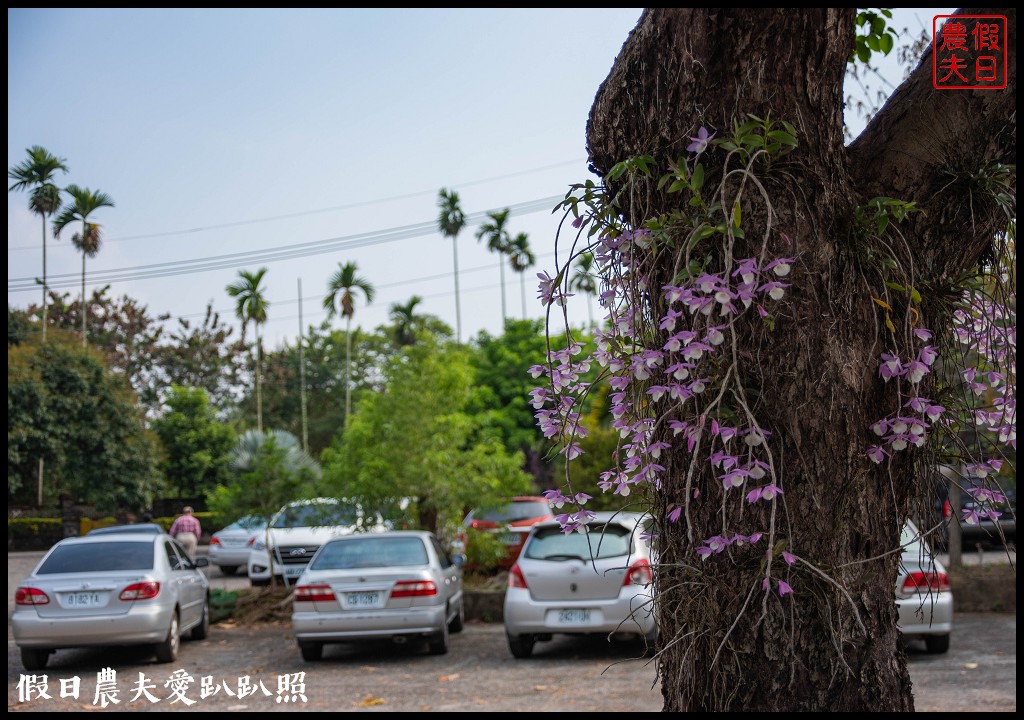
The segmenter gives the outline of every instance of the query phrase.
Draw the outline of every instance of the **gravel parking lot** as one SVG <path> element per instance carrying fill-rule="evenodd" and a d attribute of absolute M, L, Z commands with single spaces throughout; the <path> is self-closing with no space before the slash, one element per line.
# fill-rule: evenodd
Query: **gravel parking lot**
<path fill-rule="evenodd" d="M 446 656 L 430 656 L 413 644 L 398 646 L 388 643 L 359 646 L 328 646 L 322 663 L 302 662 L 287 623 L 246 628 L 214 625 L 207 641 L 182 643 L 179 661 L 162 666 L 141 649 L 63 650 L 52 656 L 46 672 L 50 697 L 19 702 L 19 682 L 25 673 L 9 629 L 8 710 L 40 711 L 99 710 L 102 699 L 96 699 L 97 675 L 107 666 L 117 671 L 118 705 L 108 705 L 107 710 L 295 711 L 363 710 L 376 711 L 658 711 L 662 703 L 654 666 L 642 658 L 639 644 L 560 638 L 538 645 L 533 659 L 516 661 L 507 652 L 502 625 L 470 623 L 462 634 L 453 637 L 452 651 Z M 922 643 L 910 645 L 910 669 L 919 711 L 1016 711 L 1016 640 L 1015 613 L 962 613 L 955 616 L 951 651 L 945 655 L 927 655 Z M 9 554 L 9 592 L 34 563 L 29 553 Z M 183 695 L 196 703 L 190 706 L 173 696 L 175 670 L 192 678 Z M 60 698 L 61 681 L 80 678 L 79 698 Z M 135 695 L 140 673 L 145 676 L 157 703 Z M 239 697 L 239 683 L 246 675 L 256 694 Z M 216 694 L 201 699 L 204 676 L 218 689 Z M 301 672 L 305 702 L 292 692 Z M 290 683 L 279 696 L 279 682 Z"/>

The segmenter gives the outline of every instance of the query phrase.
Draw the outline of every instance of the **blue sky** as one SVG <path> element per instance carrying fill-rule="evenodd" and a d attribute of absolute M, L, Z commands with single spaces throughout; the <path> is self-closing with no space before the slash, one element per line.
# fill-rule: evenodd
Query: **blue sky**
<path fill-rule="evenodd" d="M 112 283 L 111 293 L 139 298 L 155 314 L 201 318 L 208 301 L 233 323 L 233 306 L 224 289 L 242 270 L 268 266 L 266 289 L 271 305 L 265 333 L 269 347 L 294 339 L 298 332 L 297 279 L 302 278 L 304 323 L 319 324 L 327 279 L 340 262 L 353 261 L 379 291 L 374 304 L 357 306 L 355 322 L 369 329 L 387 320 L 389 306 L 417 294 L 425 298 L 420 308 L 455 325 L 451 243 L 435 231 L 410 229 L 405 238 L 379 243 L 379 231 L 436 222 L 438 188 L 458 190 L 468 214 L 562 196 L 571 183 L 587 180 L 585 126 L 592 101 L 641 9 L 122 10 L 8 9 L 8 168 L 24 160 L 26 147 L 37 144 L 66 159 L 70 172 L 60 179 L 109 193 L 117 207 L 96 211 L 106 239 L 98 256 L 87 263 L 87 286 L 103 284 L 92 273 L 274 248 L 293 249 L 300 244 L 369 234 L 369 244 L 267 263 L 243 259 L 217 270 L 153 277 L 131 269 Z M 501 329 L 498 261 L 477 240 L 472 225 L 458 236 L 463 336 Z M 13 291 L 41 273 L 41 226 L 22 193 L 8 193 L 8 304 L 21 307 L 40 300 L 40 290 Z M 528 234 L 539 265 L 527 273 L 528 315 L 540 318 L 534 272 L 552 268 L 556 222 L 551 201 L 512 216 L 508 230 Z M 77 297 L 81 262 L 68 234 L 47 243 L 50 285 Z M 893 25 L 917 29 L 941 9 L 900 12 Z M 522 316 L 519 278 L 506 269 L 509 316 Z M 585 304 L 569 308 L 581 322 L 586 318 Z"/>

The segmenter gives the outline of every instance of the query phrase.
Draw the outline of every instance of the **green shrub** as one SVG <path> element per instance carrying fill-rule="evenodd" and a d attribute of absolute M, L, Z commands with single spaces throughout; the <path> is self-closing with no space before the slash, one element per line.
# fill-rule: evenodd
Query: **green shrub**
<path fill-rule="evenodd" d="M 505 558 L 508 551 L 506 546 L 495 533 L 483 531 L 473 528 L 468 528 L 466 546 L 466 568 L 477 573 L 492 573 L 498 570 L 500 562 Z"/>

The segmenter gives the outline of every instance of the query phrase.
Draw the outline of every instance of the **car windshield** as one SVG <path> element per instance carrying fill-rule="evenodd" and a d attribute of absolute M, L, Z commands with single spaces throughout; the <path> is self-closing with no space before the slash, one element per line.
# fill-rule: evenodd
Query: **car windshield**
<path fill-rule="evenodd" d="M 549 516 L 550 508 L 546 502 L 536 501 L 510 503 L 496 508 L 476 510 L 471 514 L 470 519 L 483 522 L 487 522 L 499 524 Z"/>
<path fill-rule="evenodd" d="M 265 524 L 264 519 L 258 516 L 246 516 L 232 523 L 223 529 L 225 530 L 234 529 L 251 530 L 264 528 Z"/>
<path fill-rule="evenodd" d="M 111 542 L 69 544 L 56 547 L 37 570 L 36 574 L 50 574 L 147 570 L 153 569 L 154 555 L 152 542 Z"/>
<path fill-rule="evenodd" d="M 598 559 L 628 555 L 631 550 L 631 532 L 628 528 L 615 524 L 592 524 L 587 526 L 587 532 L 577 532 L 565 533 L 557 526 L 538 528 L 524 550 L 525 558 L 540 560 Z"/>
<path fill-rule="evenodd" d="M 331 526 L 351 526 L 357 523 L 358 515 L 354 506 L 337 503 L 312 503 L 314 504 L 292 506 L 286 507 L 275 519 L 272 527 L 277 528 Z"/>
<path fill-rule="evenodd" d="M 401 537 L 397 538 L 377 537 L 364 537 L 326 543 L 311 564 L 312 570 L 327 570 L 427 565 L 428 559 L 424 543 L 417 537 Z"/>

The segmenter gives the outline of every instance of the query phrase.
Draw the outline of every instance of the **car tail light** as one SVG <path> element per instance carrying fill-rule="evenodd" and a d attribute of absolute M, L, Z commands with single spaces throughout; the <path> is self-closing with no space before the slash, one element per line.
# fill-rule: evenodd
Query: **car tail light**
<path fill-rule="evenodd" d="M 336 600 L 335 594 L 330 586 L 326 585 L 305 585 L 294 588 L 293 597 L 293 602 L 331 602 Z"/>
<path fill-rule="evenodd" d="M 943 518 L 948 520 L 952 515 L 952 508 L 950 503 L 948 500 L 944 500 L 942 510 Z"/>
<path fill-rule="evenodd" d="M 19 587 L 16 591 L 16 605 L 32 606 L 49 604 L 49 599 L 45 592 L 39 589 L 30 587 Z"/>
<path fill-rule="evenodd" d="M 256 541 L 256 537 L 254 536 L 248 540 L 247 545 L 247 546 L 252 547 Z"/>
<path fill-rule="evenodd" d="M 437 586 L 433 581 L 425 580 L 396 581 L 391 593 L 391 598 L 437 596 Z"/>
<path fill-rule="evenodd" d="M 514 564 L 509 570 L 508 583 L 508 587 L 513 588 L 520 588 L 527 589 L 528 586 L 524 576 L 518 564 Z"/>
<path fill-rule="evenodd" d="M 212 536 L 210 540 L 210 545 L 220 545 L 221 543 L 220 539 L 215 536 Z"/>
<path fill-rule="evenodd" d="M 627 571 L 624 579 L 623 586 L 637 585 L 638 586 L 651 584 L 653 581 L 653 574 L 649 562 L 645 559 L 640 559 L 633 563 Z"/>
<path fill-rule="evenodd" d="M 903 592 L 908 594 L 917 592 L 921 593 L 929 591 L 935 591 L 942 592 L 951 590 L 948 577 L 946 573 L 933 572 L 919 572 L 909 572 L 903 585 Z"/>
<path fill-rule="evenodd" d="M 160 583 L 155 581 L 146 581 L 148 582 L 135 583 L 128 586 L 120 593 L 119 599 L 123 601 L 130 601 L 151 599 L 159 595 Z"/>

